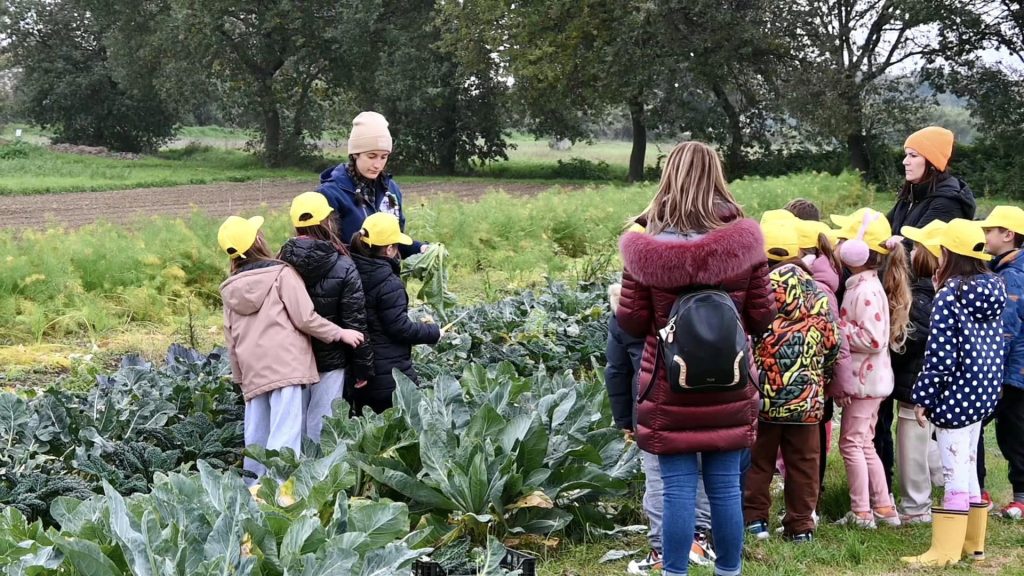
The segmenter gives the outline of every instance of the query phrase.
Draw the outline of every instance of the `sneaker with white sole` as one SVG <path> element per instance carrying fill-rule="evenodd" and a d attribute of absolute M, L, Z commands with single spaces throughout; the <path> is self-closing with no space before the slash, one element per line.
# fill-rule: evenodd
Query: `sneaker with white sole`
<path fill-rule="evenodd" d="M 842 518 L 834 523 L 837 525 L 851 526 L 851 527 L 867 529 L 876 529 L 877 527 L 876 523 L 873 517 L 864 518 L 852 511 L 850 511 Z"/>
<path fill-rule="evenodd" d="M 904 514 L 900 515 L 900 520 L 903 525 L 926 524 L 932 524 L 932 515 L 929 513 L 922 513 L 920 514 Z"/>
<path fill-rule="evenodd" d="M 695 533 L 694 538 L 689 555 L 689 560 L 692 565 L 701 566 L 709 566 L 713 565 L 717 557 L 711 546 L 710 542 L 706 533 L 699 531 Z"/>
<path fill-rule="evenodd" d="M 627 573 L 636 576 L 650 574 L 655 570 L 662 570 L 662 561 L 660 553 L 656 550 L 652 549 L 649 553 L 646 558 L 638 561 L 634 560 L 630 561 L 627 567 Z"/>
<path fill-rule="evenodd" d="M 883 514 L 874 509 L 872 512 L 876 525 L 883 525 L 891 527 L 899 527 L 901 524 L 901 519 L 895 508 L 889 506 L 888 510 L 891 511 L 891 514 Z"/>
<path fill-rule="evenodd" d="M 770 536 L 769 528 L 767 522 L 762 520 L 758 520 L 750 523 L 746 527 L 746 532 L 751 535 L 755 536 L 759 540 L 763 540 L 769 538 Z"/>
<path fill-rule="evenodd" d="M 1000 512 L 1000 516 L 1013 520 L 1021 520 L 1024 516 L 1024 503 L 1017 502 L 1013 502 L 1004 507 Z"/>

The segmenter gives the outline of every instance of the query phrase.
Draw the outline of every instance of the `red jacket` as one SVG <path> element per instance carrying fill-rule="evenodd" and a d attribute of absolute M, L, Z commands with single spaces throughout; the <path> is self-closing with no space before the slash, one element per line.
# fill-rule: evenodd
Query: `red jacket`
<path fill-rule="evenodd" d="M 680 293 L 691 287 L 720 287 L 731 295 L 748 335 L 761 336 L 775 315 L 774 299 L 770 287 L 763 238 L 758 223 L 749 219 L 739 219 L 701 236 L 690 238 L 665 234 L 657 236 L 628 231 L 619 242 L 624 265 L 622 292 L 617 318 L 624 330 L 637 337 L 646 337 L 638 380 L 637 439 L 641 448 L 656 455 L 731 450 L 750 447 L 755 440 L 759 401 L 753 382 L 745 390 L 717 393 L 679 394 L 670 391 L 663 366 L 654 367 L 657 344 L 656 331 L 666 325 L 668 313 Z M 652 373 L 657 375 L 652 388 Z"/>

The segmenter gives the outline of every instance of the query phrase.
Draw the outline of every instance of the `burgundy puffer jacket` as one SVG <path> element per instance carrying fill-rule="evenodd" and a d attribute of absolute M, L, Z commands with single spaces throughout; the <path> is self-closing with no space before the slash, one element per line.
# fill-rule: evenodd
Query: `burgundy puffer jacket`
<path fill-rule="evenodd" d="M 619 242 L 624 265 L 621 300 L 617 313 L 618 322 L 629 334 L 646 338 L 638 379 L 637 436 L 639 447 L 655 455 L 733 450 L 751 446 L 755 439 L 759 402 L 754 383 L 739 391 L 680 394 L 670 391 L 663 366 L 655 366 L 656 332 L 667 324 L 669 312 L 678 296 L 690 287 L 719 287 L 729 293 L 736 306 L 748 335 L 761 336 L 775 315 L 775 303 L 770 287 L 763 238 L 758 223 L 749 219 L 739 219 L 701 236 L 690 238 L 668 234 L 656 236 L 635 232 L 627 232 Z M 652 387 L 652 373 L 657 376 Z"/>

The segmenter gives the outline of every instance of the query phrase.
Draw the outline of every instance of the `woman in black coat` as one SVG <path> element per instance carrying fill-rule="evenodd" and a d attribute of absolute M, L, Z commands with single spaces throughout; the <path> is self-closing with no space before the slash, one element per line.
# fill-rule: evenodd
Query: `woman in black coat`
<path fill-rule="evenodd" d="M 909 136 L 905 143 L 905 156 L 903 162 L 905 173 L 905 182 L 898 195 L 896 204 L 887 215 L 892 227 L 892 234 L 897 237 L 904 226 L 923 228 L 934 220 L 948 222 L 956 218 L 972 220 L 977 209 L 974 194 L 965 182 L 949 173 L 949 161 L 953 153 L 954 134 L 947 129 L 933 126 L 920 130 Z M 890 493 L 893 487 L 892 483 L 895 458 L 892 430 L 894 415 L 894 400 L 891 396 L 880 407 L 874 442 L 878 454 L 883 464 Z M 911 241 L 904 241 L 908 254 L 913 247 Z M 906 365 L 898 368 L 905 370 Z"/>
<path fill-rule="evenodd" d="M 373 350 L 374 364 L 374 375 L 366 385 L 355 387 L 352 392 L 353 409 L 358 416 L 365 405 L 379 414 L 393 405 L 393 395 L 396 385 L 392 372 L 396 368 L 417 384 L 418 378 L 412 364 L 411 352 L 413 345 L 422 344 L 434 345 L 440 340 L 442 333 L 438 325 L 413 322 L 408 315 L 408 297 L 400 276 L 399 245 L 410 246 L 413 240 L 401 232 L 397 218 L 391 214 L 375 213 L 367 217 L 350 242 L 354 261 L 361 278 L 365 296 L 368 336 Z"/>

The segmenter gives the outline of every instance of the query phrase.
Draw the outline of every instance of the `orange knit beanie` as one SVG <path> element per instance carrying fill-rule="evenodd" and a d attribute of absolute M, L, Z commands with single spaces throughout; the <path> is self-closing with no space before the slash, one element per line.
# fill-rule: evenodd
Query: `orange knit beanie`
<path fill-rule="evenodd" d="M 914 149 L 940 171 L 945 171 L 952 153 L 954 141 L 954 134 L 947 129 L 935 126 L 931 126 L 918 131 L 907 138 L 904 147 Z"/>

